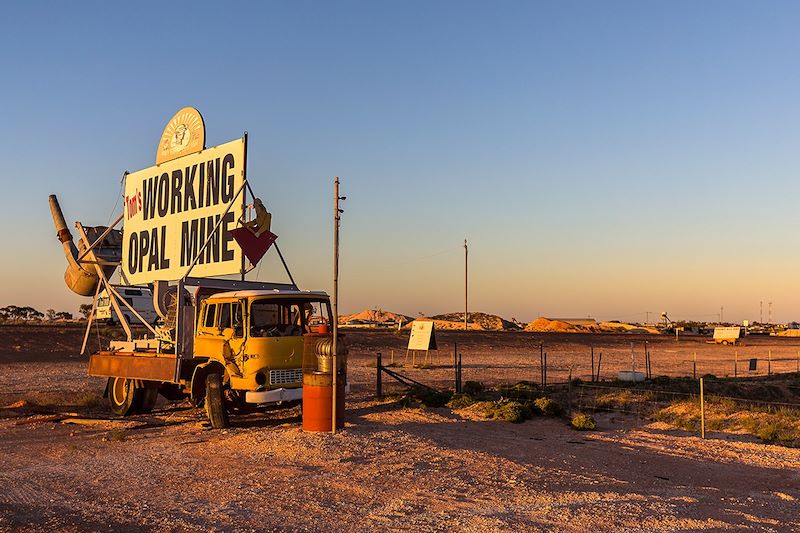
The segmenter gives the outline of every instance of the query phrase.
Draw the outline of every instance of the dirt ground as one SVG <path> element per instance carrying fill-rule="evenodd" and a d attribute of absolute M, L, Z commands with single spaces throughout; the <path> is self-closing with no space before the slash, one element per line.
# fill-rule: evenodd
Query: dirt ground
<path fill-rule="evenodd" d="M 559 530 L 563 531 L 800 530 L 800 450 L 761 444 L 748 437 L 712 432 L 706 440 L 671 427 L 615 413 L 598 415 L 598 432 L 576 432 L 564 420 L 540 417 L 521 424 L 478 420 L 467 411 L 408 407 L 374 399 L 375 353 L 395 354 L 395 364 L 402 364 L 404 338 L 390 333 L 349 332 L 351 393 L 347 401 L 346 428 L 335 435 L 302 432 L 298 408 L 233 418 L 233 428 L 221 431 L 208 430 L 202 411 L 161 400 L 154 414 L 115 421 L 104 405 L 95 406 L 90 400 L 102 392 L 103 380 L 85 377 L 85 360 L 77 355 L 83 331 L 73 328 L 0 328 L 0 407 L 0 487 L 0 530 L 117 530 L 208 531 L 223 530 L 482 531 Z M 710 371 L 722 376 L 733 348 L 708 345 L 701 339 L 681 340 L 622 335 L 473 334 L 437 333 L 442 360 L 427 369 L 399 369 L 429 382 L 452 382 L 452 370 L 444 365 L 455 341 L 464 360 L 464 379 L 502 382 L 539 374 L 539 341 L 544 343 L 555 380 L 565 369 L 590 368 L 588 346 L 594 345 L 612 375 L 615 364 L 629 370 L 631 340 L 640 352 L 648 339 L 654 374 L 666 374 L 696 353 Z M 750 338 L 738 353 L 749 358 L 771 351 L 774 359 L 788 359 L 800 348 L 800 339 Z M 73 415 L 65 420 L 53 420 L 53 412 Z"/>

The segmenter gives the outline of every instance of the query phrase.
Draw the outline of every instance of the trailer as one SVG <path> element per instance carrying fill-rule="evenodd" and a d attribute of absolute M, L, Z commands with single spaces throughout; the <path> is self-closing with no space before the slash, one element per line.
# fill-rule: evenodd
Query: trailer
<path fill-rule="evenodd" d="M 739 341 L 741 335 L 742 329 L 741 327 L 715 327 L 713 335 L 713 340 L 715 344 L 734 345 Z"/>

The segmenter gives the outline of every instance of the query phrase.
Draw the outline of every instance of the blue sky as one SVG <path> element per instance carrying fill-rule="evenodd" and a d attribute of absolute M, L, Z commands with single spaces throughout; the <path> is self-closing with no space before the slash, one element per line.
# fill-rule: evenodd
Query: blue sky
<path fill-rule="evenodd" d="M 330 289 L 332 177 L 339 174 L 346 200 L 342 229 L 342 311 L 381 307 L 411 314 L 455 311 L 463 307 L 463 238 L 470 240 L 471 308 L 528 321 L 540 315 L 644 320 L 644 311 L 688 318 L 714 318 L 723 305 L 726 320 L 758 319 L 759 301 L 773 301 L 774 320 L 800 319 L 798 183 L 800 8 L 795 2 L 269 2 L 191 3 L 30 2 L 4 5 L 0 14 L 0 64 L 3 70 L 0 151 L 4 167 L 0 208 L 5 259 L 1 265 L 0 303 L 73 310 L 84 300 L 69 293 L 61 279 L 65 265 L 47 210 L 46 195 L 58 193 L 68 219 L 103 225 L 113 218 L 122 172 L 151 166 L 163 125 L 178 108 L 192 104 L 204 114 L 209 146 L 250 133 L 248 169 L 253 186 L 273 213 L 273 229 L 299 283 L 306 289 Z M 283 279 L 274 255 L 262 264 L 259 279 Z"/>

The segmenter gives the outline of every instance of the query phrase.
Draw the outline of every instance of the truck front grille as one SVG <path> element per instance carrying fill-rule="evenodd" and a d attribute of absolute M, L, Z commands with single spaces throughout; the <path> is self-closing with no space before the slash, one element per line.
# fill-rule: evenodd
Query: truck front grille
<path fill-rule="evenodd" d="M 301 367 L 296 369 L 284 369 L 270 370 L 269 380 L 270 378 L 270 385 L 287 384 L 301 382 L 302 380 L 302 371 Z"/>

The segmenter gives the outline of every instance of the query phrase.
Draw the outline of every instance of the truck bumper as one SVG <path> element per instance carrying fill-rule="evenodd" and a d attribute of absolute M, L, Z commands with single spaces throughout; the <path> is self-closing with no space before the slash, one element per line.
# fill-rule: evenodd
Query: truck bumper
<path fill-rule="evenodd" d="M 284 388 L 262 391 L 247 391 L 245 395 L 245 402 L 258 404 L 273 403 L 298 400 L 302 400 L 302 387 L 288 389 Z M 345 393 L 350 393 L 350 384 L 346 382 Z"/>
<path fill-rule="evenodd" d="M 283 388 L 261 391 L 246 391 L 245 400 L 248 403 L 262 404 L 263 403 L 273 403 L 298 400 L 302 399 L 302 387 L 288 389 Z"/>

